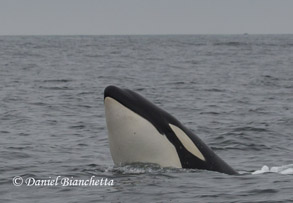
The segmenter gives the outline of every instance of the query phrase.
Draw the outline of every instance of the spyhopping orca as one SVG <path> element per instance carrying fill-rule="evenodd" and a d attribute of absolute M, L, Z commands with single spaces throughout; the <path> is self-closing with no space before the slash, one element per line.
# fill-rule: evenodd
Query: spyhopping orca
<path fill-rule="evenodd" d="M 152 163 L 157 164 L 163 167 L 188 168 L 195 169 L 202 169 L 220 172 L 228 174 L 239 174 L 220 158 L 201 140 L 197 136 L 184 126 L 175 118 L 146 99 L 137 93 L 127 89 L 123 89 L 113 86 L 108 86 L 104 92 L 104 100 L 106 120 L 108 131 L 109 142 L 111 154 L 115 165 L 123 165 L 133 163 Z"/>

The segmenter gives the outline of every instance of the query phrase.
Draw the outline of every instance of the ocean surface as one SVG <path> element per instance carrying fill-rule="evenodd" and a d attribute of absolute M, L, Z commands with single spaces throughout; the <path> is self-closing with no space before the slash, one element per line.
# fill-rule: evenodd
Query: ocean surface
<path fill-rule="evenodd" d="M 172 36 L 0 36 L 0 202 L 19 202 L 23 203 L 42 202 L 84 202 L 224 202 L 293 202 L 293 35 L 176 35 Z M 107 85 L 113 85 L 134 90 L 174 116 L 212 148 L 219 156 L 241 174 L 233 176 L 209 171 L 165 168 L 149 165 L 132 165 L 121 167 L 114 166 L 109 149 L 103 102 L 103 91 Z M 113 185 L 67 186 L 60 184 L 64 177 L 73 180 L 104 179 L 113 180 Z M 57 185 L 37 185 L 42 180 L 54 180 L 58 177 Z M 35 185 L 26 184 L 28 180 L 35 180 Z M 12 183 L 23 184 L 17 187 Z"/>

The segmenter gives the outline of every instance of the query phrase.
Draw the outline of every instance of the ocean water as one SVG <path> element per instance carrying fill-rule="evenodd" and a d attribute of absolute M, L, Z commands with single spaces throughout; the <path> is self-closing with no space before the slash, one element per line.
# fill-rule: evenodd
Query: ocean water
<path fill-rule="evenodd" d="M 293 35 L 177 35 L 173 36 L 0 36 L 0 202 L 123 202 L 288 202 L 293 201 L 293 80 Z M 241 175 L 233 176 L 210 171 L 164 168 L 151 165 L 133 165 L 121 167 L 114 167 L 109 149 L 103 102 L 103 91 L 107 85 L 113 85 L 134 90 L 167 111 L 188 127 Z M 86 179 L 96 179 L 113 180 L 113 185 L 85 186 L 61 185 L 61 179 L 68 178 L 72 180 Z M 53 180 L 59 177 L 58 185 L 42 186 L 25 184 L 27 180 Z M 24 181 L 21 186 L 15 186 L 12 180 L 22 181 L 15 176 L 21 177 Z"/>

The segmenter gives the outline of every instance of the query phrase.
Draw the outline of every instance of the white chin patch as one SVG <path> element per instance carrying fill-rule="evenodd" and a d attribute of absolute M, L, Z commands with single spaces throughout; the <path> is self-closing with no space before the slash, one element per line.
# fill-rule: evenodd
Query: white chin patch
<path fill-rule="evenodd" d="M 185 132 L 176 126 L 171 124 L 169 124 L 170 127 L 173 131 L 182 144 L 186 149 L 187 150 L 195 156 L 200 159 L 204 161 L 205 161 L 205 159 L 204 157 L 197 147 L 189 137 L 189 136 L 185 134 Z"/>
<path fill-rule="evenodd" d="M 139 162 L 142 163 L 153 163 L 158 164 L 163 167 L 173 167 L 182 168 L 180 160 L 175 147 L 166 137 L 165 135 L 160 134 L 154 126 L 147 120 L 126 107 L 114 99 L 106 96 L 105 101 L 105 111 L 108 133 L 111 154 L 114 162 L 117 165 Z"/>

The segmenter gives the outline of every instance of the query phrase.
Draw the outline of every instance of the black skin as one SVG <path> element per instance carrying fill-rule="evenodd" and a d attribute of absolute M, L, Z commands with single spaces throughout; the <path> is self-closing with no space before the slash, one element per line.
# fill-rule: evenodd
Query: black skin
<path fill-rule="evenodd" d="M 200 169 L 215 171 L 231 175 L 235 175 L 239 173 L 237 172 L 219 157 L 201 140 L 197 136 L 184 126 L 175 118 L 165 111 L 161 109 L 137 93 L 127 89 L 121 89 L 117 87 L 113 86 L 108 86 L 104 92 L 104 99 L 107 97 L 111 97 L 126 107 L 144 118 L 150 122 L 163 136 L 165 135 L 170 142 L 174 145 L 180 158 L 181 164 L 183 168 Z M 168 124 L 172 124 L 178 127 L 185 132 L 197 147 L 203 155 L 205 157 L 205 161 L 201 160 L 185 149 L 185 148 L 181 143 Z"/>

